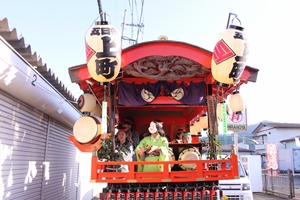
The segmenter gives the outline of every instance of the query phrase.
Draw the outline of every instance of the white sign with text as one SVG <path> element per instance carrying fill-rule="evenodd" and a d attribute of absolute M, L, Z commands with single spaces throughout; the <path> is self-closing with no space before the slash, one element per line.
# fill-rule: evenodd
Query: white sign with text
<path fill-rule="evenodd" d="M 245 110 L 242 115 L 238 115 L 233 112 L 232 113 L 228 118 L 227 122 L 227 126 L 228 130 L 237 131 L 247 131 L 248 127 L 247 124 L 247 110 Z"/>

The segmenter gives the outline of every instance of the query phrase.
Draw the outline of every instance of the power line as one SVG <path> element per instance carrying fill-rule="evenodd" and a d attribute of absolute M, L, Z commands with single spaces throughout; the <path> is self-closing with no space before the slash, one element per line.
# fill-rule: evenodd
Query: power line
<path fill-rule="evenodd" d="M 124 12 L 124 16 L 122 26 L 122 33 L 121 38 L 122 36 L 122 41 L 125 40 L 129 42 L 129 45 L 132 45 L 138 43 L 139 37 L 139 32 L 142 32 L 142 28 L 144 27 L 144 23 L 143 25 L 142 20 L 144 5 L 144 0 L 141 0 L 141 5 L 140 16 L 136 13 L 138 19 L 138 23 L 135 23 L 134 20 L 134 13 L 135 9 L 137 13 L 137 10 L 138 10 L 136 0 L 135 1 L 135 3 L 133 3 L 133 0 L 128 0 L 129 5 L 131 14 L 131 21 L 130 23 L 126 23 L 126 9 Z M 126 36 L 125 35 L 125 26 L 127 26 L 131 27 L 131 35 L 130 37 Z M 136 39 L 134 39 L 134 29 L 137 28 Z M 134 10 L 134 6 L 135 4 L 135 8 Z"/>

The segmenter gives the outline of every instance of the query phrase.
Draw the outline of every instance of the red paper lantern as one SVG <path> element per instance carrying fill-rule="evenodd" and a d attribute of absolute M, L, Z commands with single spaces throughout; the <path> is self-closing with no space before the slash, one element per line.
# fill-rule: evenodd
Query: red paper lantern
<path fill-rule="evenodd" d="M 109 82 L 115 79 L 120 71 L 121 59 L 121 38 L 117 29 L 112 26 L 106 23 L 102 23 L 98 22 L 88 30 L 86 34 L 86 54 L 88 70 L 92 78 L 99 82 Z"/>
<path fill-rule="evenodd" d="M 248 46 L 244 32 L 243 33 L 244 28 L 234 25 L 230 25 L 229 28 L 219 34 L 214 50 L 211 64 L 212 74 L 215 79 L 216 80 L 221 83 L 228 84 L 235 84 L 239 83 L 240 79 L 245 67 L 246 57 L 248 53 Z"/>

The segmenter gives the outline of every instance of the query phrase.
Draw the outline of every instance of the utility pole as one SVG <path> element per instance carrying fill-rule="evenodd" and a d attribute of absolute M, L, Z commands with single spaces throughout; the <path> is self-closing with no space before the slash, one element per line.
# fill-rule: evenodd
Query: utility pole
<path fill-rule="evenodd" d="M 238 157 L 238 131 L 235 130 L 234 133 L 234 143 L 235 149 L 235 153 Z"/>
<path fill-rule="evenodd" d="M 101 21 L 103 21 L 103 13 L 102 9 L 101 0 L 97 0 L 98 4 L 99 13 Z"/>
<path fill-rule="evenodd" d="M 131 2 L 131 23 L 126 23 L 125 21 L 126 11 L 125 9 L 124 16 L 122 27 L 122 40 L 127 40 L 129 41 L 129 45 L 137 44 L 138 43 L 138 39 L 140 30 L 144 27 L 144 25 L 141 21 L 142 16 L 143 12 L 143 7 L 144 1 L 142 1 L 141 13 L 140 14 L 138 21 L 139 21 L 138 24 L 135 24 L 134 22 L 133 11 L 134 9 L 133 4 L 133 0 Z M 130 26 L 131 28 L 131 35 L 130 37 L 124 36 L 125 31 L 124 33 L 125 26 Z M 134 28 L 136 28 L 138 29 L 136 37 L 136 39 L 134 39 Z"/>

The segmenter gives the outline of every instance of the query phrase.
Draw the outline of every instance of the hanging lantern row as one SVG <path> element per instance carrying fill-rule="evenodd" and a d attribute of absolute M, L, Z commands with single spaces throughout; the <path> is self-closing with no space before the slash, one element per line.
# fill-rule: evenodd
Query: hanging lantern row
<path fill-rule="evenodd" d="M 214 79 L 221 83 L 228 84 L 235 84 L 239 83 L 242 74 L 246 65 L 247 55 L 249 50 L 248 45 L 244 31 L 244 27 L 233 25 L 228 26 L 227 24 L 227 29 L 220 33 L 217 39 L 217 42 L 214 48 L 211 65 L 212 73 Z M 237 20 L 237 17 L 233 18 Z"/>
<path fill-rule="evenodd" d="M 198 133 L 195 128 L 195 125 L 193 124 L 191 124 L 189 128 L 190 128 L 190 131 L 191 135 L 197 135 Z"/>
<path fill-rule="evenodd" d="M 198 133 L 203 131 L 203 127 L 202 129 L 200 122 L 200 119 L 197 119 L 195 123 L 194 122 L 195 131 Z"/>
<path fill-rule="evenodd" d="M 204 114 L 199 118 L 197 118 L 197 120 L 195 122 L 190 125 L 190 132 L 192 135 L 196 135 L 208 129 L 208 119 L 206 114 Z"/>
<path fill-rule="evenodd" d="M 207 130 L 208 128 L 208 118 L 207 114 L 203 114 L 200 118 L 200 126 L 204 129 L 202 130 Z"/>
<path fill-rule="evenodd" d="M 102 117 L 102 109 L 100 105 L 96 103 L 96 99 L 95 98 L 92 94 L 88 93 L 84 93 L 79 97 L 77 102 L 78 104 L 79 109 L 83 114 L 83 116 L 76 121 L 73 127 L 73 134 L 75 138 L 79 143 L 84 144 L 93 144 L 98 139 L 99 135 L 103 132 L 103 128 L 105 128 L 104 124 L 103 126 L 101 115 Z"/>
<path fill-rule="evenodd" d="M 218 103 L 216 110 L 216 114 L 217 116 L 218 122 L 222 122 L 223 118 L 223 106 L 225 106 L 225 110 L 224 108 L 226 119 L 232 115 L 232 111 L 233 112 L 238 115 L 241 115 L 245 109 L 245 102 L 242 96 L 239 92 L 238 90 L 237 90 L 233 92 L 229 99 L 229 107 L 225 100 Z"/>
<path fill-rule="evenodd" d="M 216 114 L 218 121 L 218 122 L 222 122 L 223 120 L 223 106 L 225 106 L 225 110 L 226 114 L 225 113 L 226 118 L 225 116 L 226 120 L 227 120 L 230 115 L 230 111 L 231 112 L 229 107 L 228 104 L 227 105 L 225 100 L 223 101 L 222 101 L 219 103 L 218 104 L 216 110 Z"/>
<path fill-rule="evenodd" d="M 85 42 L 86 40 L 86 55 L 88 71 L 92 78 L 99 82 L 109 82 L 114 80 L 117 76 L 119 74 L 121 62 L 121 38 L 118 30 L 114 27 L 110 25 L 105 21 L 98 22 L 86 32 Z"/>
<path fill-rule="evenodd" d="M 216 113 L 218 122 L 222 122 L 224 120 L 228 121 L 227 120 L 231 115 L 232 111 L 233 112 L 238 115 L 241 115 L 245 109 L 245 105 L 243 97 L 240 94 L 238 90 L 235 90 L 229 99 L 229 106 L 227 105 L 225 100 L 218 103 L 216 110 Z M 190 133 L 195 135 L 202 132 L 202 131 L 206 131 L 208 128 L 208 118 L 207 114 L 203 114 L 203 115 L 195 120 L 190 126 Z"/>
<path fill-rule="evenodd" d="M 95 98 L 92 94 L 88 93 L 84 93 L 78 98 L 77 103 L 78 107 L 80 111 L 81 112 L 85 115 L 96 116 L 101 117 L 102 115 L 102 110 L 101 106 L 97 103 L 96 102 Z"/>

